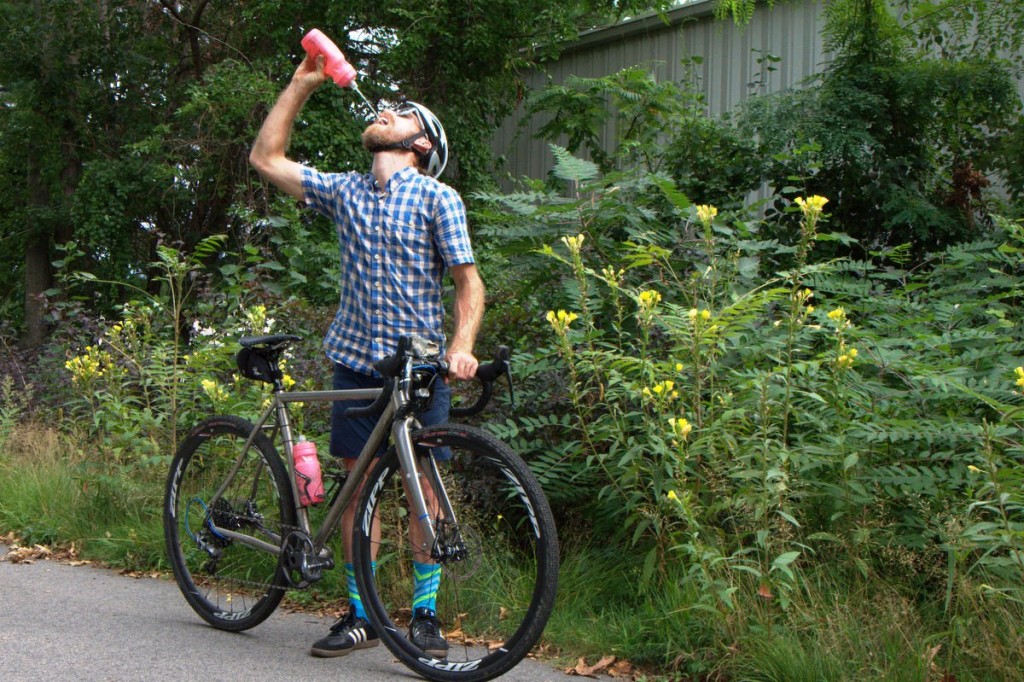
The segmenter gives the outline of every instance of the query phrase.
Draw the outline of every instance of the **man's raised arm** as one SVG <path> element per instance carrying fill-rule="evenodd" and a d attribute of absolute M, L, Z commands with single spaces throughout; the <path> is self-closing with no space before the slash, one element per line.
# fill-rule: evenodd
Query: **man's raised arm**
<path fill-rule="evenodd" d="M 295 119 L 313 91 L 328 79 L 323 70 L 322 56 L 316 60 L 307 57 L 298 68 L 266 118 L 255 141 L 249 157 L 250 162 L 263 178 L 300 201 L 305 198 L 301 184 L 303 165 L 286 157 L 286 151 Z"/>

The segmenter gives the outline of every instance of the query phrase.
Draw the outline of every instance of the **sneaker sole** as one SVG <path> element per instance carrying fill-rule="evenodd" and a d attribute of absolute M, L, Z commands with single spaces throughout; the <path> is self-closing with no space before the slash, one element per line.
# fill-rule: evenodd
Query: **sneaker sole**
<path fill-rule="evenodd" d="M 337 657 L 344 656 L 356 650 L 376 647 L 379 643 L 379 639 L 376 639 L 358 643 L 343 649 L 323 649 L 314 647 L 310 651 L 311 655 L 315 657 Z"/>

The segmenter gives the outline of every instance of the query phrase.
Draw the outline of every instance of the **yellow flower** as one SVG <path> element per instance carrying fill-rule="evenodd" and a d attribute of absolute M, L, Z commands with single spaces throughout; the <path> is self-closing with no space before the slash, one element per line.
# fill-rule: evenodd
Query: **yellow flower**
<path fill-rule="evenodd" d="M 674 382 L 670 380 L 666 380 L 658 383 L 650 387 L 644 387 L 641 394 L 646 398 L 650 399 L 661 398 L 674 399 L 678 397 L 678 392 L 674 390 Z"/>
<path fill-rule="evenodd" d="M 821 214 L 825 205 L 829 200 L 824 197 L 816 195 L 808 198 L 798 197 L 794 200 L 800 208 L 804 215 L 816 220 Z"/>
<path fill-rule="evenodd" d="M 654 290 L 646 290 L 638 293 L 638 310 L 636 316 L 638 321 L 645 329 L 649 328 L 653 325 L 655 317 L 655 309 L 662 298 L 661 294 Z"/>
<path fill-rule="evenodd" d="M 228 398 L 229 395 L 227 390 L 214 380 L 208 379 L 204 379 L 200 381 L 202 389 L 215 404 L 225 402 Z"/>
<path fill-rule="evenodd" d="M 1017 377 L 1015 384 L 1019 387 L 1024 387 L 1024 367 L 1019 366 L 1015 369 L 1015 373 Z"/>
<path fill-rule="evenodd" d="M 679 498 L 675 490 L 670 490 L 667 494 L 667 499 L 674 502 L 678 502 Z"/>
<path fill-rule="evenodd" d="M 967 469 L 973 473 L 982 473 L 982 469 L 978 468 L 978 467 L 973 465 L 969 465 Z"/>
<path fill-rule="evenodd" d="M 91 345 L 85 347 L 82 355 L 76 356 L 65 362 L 65 367 L 71 374 L 72 382 L 76 384 L 88 383 L 102 376 L 109 369 L 116 369 L 109 353 Z"/>
<path fill-rule="evenodd" d="M 647 290 L 640 292 L 639 297 L 640 305 L 645 308 L 652 309 L 663 299 L 660 293 L 654 290 Z"/>
<path fill-rule="evenodd" d="M 693 428 L 691 423 L 686 419 L 681 417 L 677 418 L 672 417 L 668 421 L 674 434 L 679 438 L 686 441 Z"/>
<path fill-rule="evenodd" d="M 584 239 L 584 234 L 580 234 L 574 237 L 568 236 L 563 236 L 561 240 L 573 255 L 578 255 L 581 251 L 582 246 Z"/>
<path fill-rule="evenodd" d="M 699 313 L 698 309 L 694 308 L 691 308 L 688 312 L 688 316 L 691 321 L 697 320 L 696 319 Z"/>
<path fill-rule="evenodd" d="M 833 321 L 839 322 L 845 319 L 846 314 L 844 308 L 838 307 L 828 313 L 828 318 Z"/>
<path fill-rule="evenodd" d="M 680 372 L 683 370 L 683 364 L 681 363 L 676 363 L 675 366 L 675 371 Z"/>
<path fill-rule="evenodd" d="M 706 227 L 710 226 L 714 219 L 718 215 L 718 210 L 716 207 L 709 205 L 698 205 L 696 208 L 698 220 Z"/>
<path fill-rule="evenodd" d="M 556 333 L 563 336 L 567 333 L 570 324 L 578 318 L 577 314 L 563 310 L 558 310 L 557 313 L 553 310 L 549 310 L 546 316 L 547 321 L 549 322 Z"/>
<path fill-rule="evenodd" d="M 700 315 L 701 319 L 705 321 L 710 320 L 711 316 L 711 314 L 709 310 L 705 309 L 700 312 Z"/>
<path fill-rule="evenodd" d="M 244 310 L 244 315 L 252 330 L 257 333 L 269 333 L 273 325 L 273 320 L 268 319 L 266 306 L 261 305 L 257 305 Z"/>
<path fill-rule="evenodd" d="M 602 274 L 612 288 L 620 286 L 625 274 L 624 268 L 616 270 L 613 266 L 607 266 L 602 269 Z"/>

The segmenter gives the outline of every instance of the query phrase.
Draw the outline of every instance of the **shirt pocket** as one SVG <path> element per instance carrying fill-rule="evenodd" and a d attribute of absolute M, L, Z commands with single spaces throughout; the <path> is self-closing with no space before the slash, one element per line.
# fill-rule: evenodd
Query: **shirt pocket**
<path fill-rule="evenodd" d="M 395 256 L 400 260 L 408 262 L 420 262 L 428 260 L 433 249 L 433 238 L 430 223 L 422 216 L 414 214 L 404 216 L 398 219 L 389 220 L 390 232 L 388 240 L 395 252 Z"/>

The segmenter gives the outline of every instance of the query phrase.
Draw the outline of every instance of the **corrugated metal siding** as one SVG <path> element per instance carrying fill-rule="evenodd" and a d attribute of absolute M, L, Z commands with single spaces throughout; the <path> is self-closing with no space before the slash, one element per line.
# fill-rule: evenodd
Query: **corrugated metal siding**
<path fill-rule="evenodd" d="M 760 8 L 748 26 L 741 28 L 728 21 L 716 21 L 713 15 L 714 0 L 696 0 L 669 13 L 669 26 L 656 17 L 642 18 L 584 34 L 578 43 L 566 50 L 558 61 L 547 65 L 546 72 L 533 73 L 526 81 L 530 90 L 541 88 L 547 81 L 562 84 L 567 76 L 602 77 L 636 65 L 648 66 L 659 80 L 683 80 L 685 76 L 682 60 L 695 56 L 704 58 L 697 74 L 711 114 L 719 115 L 732 109 L 753 92 L 749 85 L 761 68 L 756 61 L 763 53 L 782 57 L 768 78 L 766 90 L 772 92 L 792 87 L 808 76 L 823 69 L 826 60 L 819 36 L 823 21 L 822 3 L 811 0 L 777 3 L 772 9 Z M 515 177 L 543 178 L 554 163 L 546 142 L 533 138 L 543 123 L 541 119 L 524 121 L 520 109 L 495 134 L 493 145 L 496 154 L 504 156 L 505 162 L 498 170 Z M 605 139 L 614 139 L 610 128 L 604 131 Z"/>

